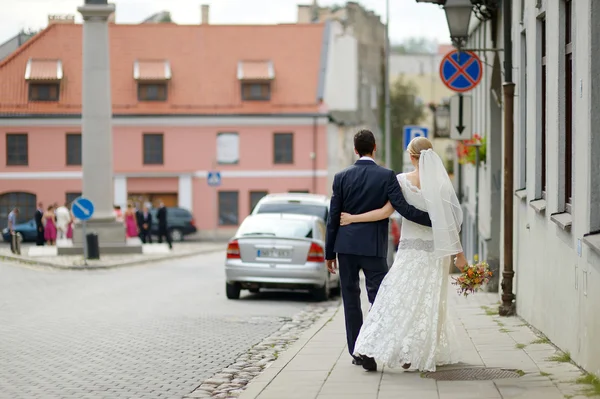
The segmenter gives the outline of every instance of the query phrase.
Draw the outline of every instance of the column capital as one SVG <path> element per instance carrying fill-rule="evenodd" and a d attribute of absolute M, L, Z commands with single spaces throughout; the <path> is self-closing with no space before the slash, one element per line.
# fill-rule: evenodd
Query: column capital
<path fill-rule="evenodd" d="M 92 19 L 101 19 L 108 20 L 109 16 L 115 12 L 116 8 L 114 4 L 86 4 L 77 8 L 78 12 L 80 12 L 85 20 Z"/>

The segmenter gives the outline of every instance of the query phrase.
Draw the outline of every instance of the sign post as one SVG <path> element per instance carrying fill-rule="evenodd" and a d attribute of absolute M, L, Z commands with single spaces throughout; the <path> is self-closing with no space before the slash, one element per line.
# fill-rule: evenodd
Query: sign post
<path fill-rule="evenodd" d="M 214 202 L 214 209 L 216 217 L 216 222 L 213 234 L 213 238 L 216 242 L 217 238 L 217 231 L 219 223 L 218 200 L 218 193 L 217 189 L 222 183 L 221 177 L 221 173 L 218 171 L 208 171 L 207 182 L 209 186 L 214 188 L 214 196 L 213 194 Z"/>
<path fill-rule="evenodd" d="M 73 201 L 72 206 L 72 212 L 74 216 L 78 219 L 82 221 L 83 246 L 84 252 L 84 264 L 87 265 L 88 252 L 87 241 L 86 221 L 90 219 L 94 212 L 94 205 L 90 200 L 83 197 L 78 197 Z"/>
<path fill-rule="evenodd" d="M 451 98 L 450 108 L 451 110 L 451 139 L 460 140 L 470 139 L 472 134 L 472 104 L 471 97 L 463 94 L 475 88 L 481 82 L 483 69 L 481 61 L 477 55 L 470 51 L 465 51 L 453 50 L 444 56 L 440 64 L 440 76 L 443 83 L 450 89 L 459 94 Z"/>

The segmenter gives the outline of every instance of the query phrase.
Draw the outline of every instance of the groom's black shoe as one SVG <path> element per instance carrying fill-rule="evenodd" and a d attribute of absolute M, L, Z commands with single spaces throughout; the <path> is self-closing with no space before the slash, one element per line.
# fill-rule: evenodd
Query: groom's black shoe
<path fill-rule="evenodd" d="M 375 360 L 376 359 L 370 358 L 372 357 L 363 356 L 362 359 L 362 367 L 367 371 L 377 371 L 377 364 Z"/>
<path fill-rule="evenodd" d="M 361 366 L 363 365 L 363 359 L 361 358 L 354 357 L 352 361 L 353 366 L 354 365 Z"/>

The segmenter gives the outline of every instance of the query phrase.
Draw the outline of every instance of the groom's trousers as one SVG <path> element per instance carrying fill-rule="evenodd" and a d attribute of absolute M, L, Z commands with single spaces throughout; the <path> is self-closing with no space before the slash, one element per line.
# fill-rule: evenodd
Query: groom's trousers
<path fill-rule="evenodd" d="M 368 300 L 372 304 L 374 301 L 381 283 L 388 271 L 388 266 L 385 258 L 343 254 L 338 254 L 339 270 L 342 298 L 344 307 L 347 341 L 349 351 L 351 355 L 354 355 L 354 347 L 363 322 L 363 315 L 361 307 L 360 291 L 360 277 L 359 273 L 362 268 L 365 277 Z"/>

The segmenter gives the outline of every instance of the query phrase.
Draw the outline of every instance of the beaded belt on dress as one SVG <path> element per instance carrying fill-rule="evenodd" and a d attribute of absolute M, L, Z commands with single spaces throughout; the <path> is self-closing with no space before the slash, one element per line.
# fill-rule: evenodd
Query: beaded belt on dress
<path fill-rule="evenodd" d="M 418 238 L 415 239 L 401 239 L 399 245 L 399 249 L 407 249 L 420 250 L 428 252 L 434 252 L 434 244 L 433 240 L 425 240 Z"/>

